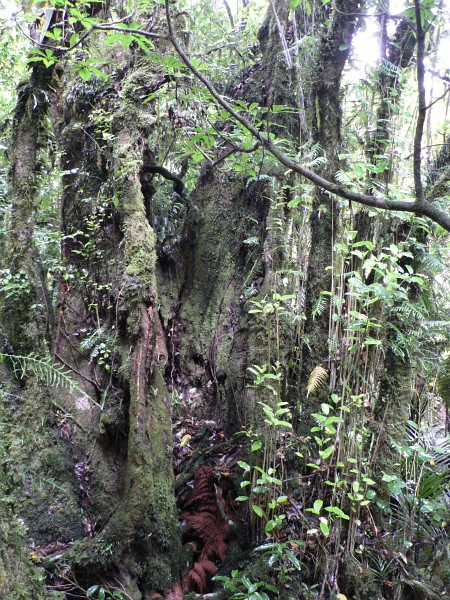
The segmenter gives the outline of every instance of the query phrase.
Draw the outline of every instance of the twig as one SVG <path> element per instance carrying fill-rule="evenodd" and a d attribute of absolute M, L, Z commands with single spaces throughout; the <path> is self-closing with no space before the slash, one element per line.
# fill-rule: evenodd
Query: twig
<path fill-rule="evenodd" d="M 132 29 L 106 24 L 99 24 L 92 27 L 93 30 L 110 31 L 116 31 L 124 33 L 133 34 L 137 34 L 147 38 L 162 40 L 166 40 L 168 39 L 165 35 L 158 34 L 144 30 L 138 29 Z"/>
<path fill-rule="evenodd" d="M 93 31 L 97 30 L 104 31 L 115 31 L 130 34 L 137 34 L 147 38 L 163 40 L 167 40 L 166 36 L 139 29 L 132 29 L 123 27 L 119 27 L 114 23 L 120 23 L 131 18 L 134 13 L 132 13 L 121 19 L 111 23 L 105 23 L 95 24 L 84 32 L 77 41 L 68 47 L 51 45 L 40 42 L 32 38 L 22 27 L 15 15 L 12 16 L 17 26 L 23 35 L 35 45 L 44 48 L 63 53 L 67 53 L 71 51 L 81 44 L 85 39 L 91 35 Z"/>
<path fill-rule="evenodd" d="M 65 361 L 59 354 L 55 352 L 54 356 L 73 372 L 84 380 L 92 384 L 99 392 L 103 391 L 100 385 L 94 380 L 83 374 L 74 367 Z M 97 402 L 95 404 L 99 406 Z"/>
<path fill-rule="evenodd" d="M 223 0 L 225 7 L 230 23 L 232 29 L 234 29 L 235 26 L 233 16 L 229 5 L 227 1 L 228 0 Z"/>
<path fill-rule="evenodd" d="M 252 153 L 260 147 L 260 143 L 256 142 L 251 148 L 246 148 L 234 146 L 228 151 L 227 151 L 222 155 L 214 162 L 212 166 L 215 167 L 219 164 L 225 160 L 230 156 L 235 153 Z"/>
<path fill-rule="evenodd" d="M 433 106 L 436 103 L 444 98 L 450 91 L 450 87 L 446 89 L 443 94 L 442 94 L 431 102 L 425 107 L 425 110 L 427 110 Z"/>
<path fill-rule="evenodd" d="M 283 51 L 288 68 L 292 68 L 293 65 L 289 49 L 283 29 L 280 21 L 275 7 L 272 0 L 268 0 L 273 13 Z"/>

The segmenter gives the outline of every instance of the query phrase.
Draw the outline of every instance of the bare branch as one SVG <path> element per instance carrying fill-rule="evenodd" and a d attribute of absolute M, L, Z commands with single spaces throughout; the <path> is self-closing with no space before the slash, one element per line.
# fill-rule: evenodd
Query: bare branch
<path fill-rule="evenodd" d="M 446 88 L 446 90 L 440 96 L 436 98 L 426 106 L 426 110 L 430 109 L 431 107 L 439 101 L 443 99 L 450 91 L 450 87 L 448 88 Z"/>
<path fill-rule="evenodd" d="M 136 34 L 148 38 L 160 40 L 167 40 L 166 36 L 148 31 L 139 29 L 132 29 L 125 27 L 119 27 L 118 25 L 123 22 L 130 19 L 134 15 L 134 10 L 131 14 L 115 22 L 94 24 L 82 34 L 78 40 L 68 47 L 51 45 L 43 42 L 44 37 L 41 36 L 41 41 L 38 41 L 32 38 L 23 28 L 17 18 L 16 14 L 12 15 L 14 20 L 21 33 L 36 46 L 40 48 L 46 48 L 61 53 L 68 53 L 77 47 L 96 30 L 105 31 L 116 31 L 121 33 Z"/>
<path fill-rule="evenodd" d="M 257 142 L 250 148 L 245 148 L 238 146 L 233 145 L 231 149 L 227 151 L 223 154 L 213 163 L 213 168 L 219 164 L 225 160 L 230 156 L 236 153 L 252 153 L 257 150 L 261 143 Z"/>
<path fill-rule="evenodd" d="M 228 0 L 223 0 L 225 7 L 230 23 L 232 29 L 234 29 L 235 26 L 233 17 L 231 9 L 227 1 Z"/>
<path fill-rule="evenodd" d="M 289 50 L 285 35 L 274 4 L 272 0 L 268 0 L 273 13 L 279 36 L 286 62 L 287 66 L 291 69 L 293 65 Z"/>
<path fill-rule="evenodd" d="M 93 26 L 92 30 L 111 31 L 115 31 L 123 33 L 133 34 L 137 34 L 150 39 L 166 40 L 168 39 L 166 36 L 147 31 L 146 30 L 125 28 L 107 24 L 98 24 Z"/>

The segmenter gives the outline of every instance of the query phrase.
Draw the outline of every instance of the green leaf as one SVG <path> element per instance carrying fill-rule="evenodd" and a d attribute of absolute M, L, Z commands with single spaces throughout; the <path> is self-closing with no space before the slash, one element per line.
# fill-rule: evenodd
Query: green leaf
<path fill-rule="evenodd" d="M 330 513 L 334 514 L 339 517 L 346 520 L 349 520 L 349 516 L 344 513 L 340 508 L 331 506 L 329 506 L 324 509 Z"/>
<path fill-rule="evenodd" d="M 286 555 L 297 570 L 301 570 L 301 564 L 297 557 L 289 550 L 287 548 L 286 553 Z"/>
<path fill-rule="evenodd" d="M 329 414 L 331 408 L 329 404 L 323 403 L 322 402 L 321 407 L 322 413 L 326 415 L 330 415 Z"/>
<path fill-rule="evenodd" d="M 322 459 L 325 460 L 330 457 L 333 453 L 335 449 L 335 446 L 333 445 L 331 446 L 330 446 L 326 449 L 322 451 L 319 451 L 319 454 Z"/>
<path fill-rule="evenodd" d="M 89 69 L 85 67 L 86 68 L 81 68 L 78 72 L 79 76 L 81 77 L 84 82 L 87 82 L 90 78 L 92 74 L 92 71 Z"/>
<path fill-rule="evenodd" d="M 298 206 L 302 201 L 302 198 L 298 197 L 296 197 L 289 201 L 287 205 L 289 209 L 290 208 L 294 208 Z"/>
<path fill-rule="evenodd" d="M 327 520 L 325 518 L 321 517 L 320 520 L 320 528 L 322 532 L 325 537 L 328 537 L 330 532 L 329 529 Z"/>
<path fill-rule="evenodd" d="M 265 530 L 267 533 L 271 531 L 277 527 L 277 525 L 276 521 L 272 520 L 270 520 L 266 523 L 265 528 Z"/>
<path fill-rule="evenodd" d="M 264 513 L 260 506 L 252 504 L 252 508 L 253 512 L 259 516 L 261 518 L 263 518 L 264 514 Z"/>
<path fill-rule="evenodd" d="M 323 500 L 319 499 L 315 501 L 313 505 L 313 508 L 309 509 L 306 509 L 307 511 L 312 512 L 315 514 L 319 515 L 323 505 Z"/>
<path fill-rule="evenodd" d="M 368 485 L 375 485 L 376 482 L 368 477 L 363 477 L 363 481 Z"/>
<path fill-rule="evenodd" d="M 259 450 L 262 446 L 262 441 L 259 440 L 252 443 L 251 450 L 254 451 L 254 452 Z"/>
<path fill-rule="evenodd" d="M 364 177 L 364 170 L 362 166 L 358 164 L 355 164 L 353 168 L 355 176 L 359 179 L 360 179 Z"/>
<path fill-rule="evenodd" d="M 251 469 L 250 465 L 243 461 L 237 461 L 237 464 L 246 471 L 250 471 Z"/>

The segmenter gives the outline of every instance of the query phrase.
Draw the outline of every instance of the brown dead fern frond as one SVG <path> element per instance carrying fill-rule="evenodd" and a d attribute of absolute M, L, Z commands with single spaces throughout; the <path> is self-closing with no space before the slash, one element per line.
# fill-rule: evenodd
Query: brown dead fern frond
<path fill-rule="evenodd" d="M 184 506 L 189 510 L 182 514 L 189 528 L 199 541 L 198 551 L 200 555 L 195 562 L 192 568 L 183 579 L 184 589 L 193 590 L 197 589 L 200 593 L 204 592 L 210 579 L 217 571 L 217 566 L 214 560 L 222 561 L 226 558 L 227 545 L 226 540 L 229 530 L 227 504 L 224 497 L 222 488 L 214 481 L 215 472 L 213 467 L 205 465 L 197 469 L 194 475 L 194 486 L 191 496 Z"/>
<path fill-rule="evenodd" d="M 216 516 L 208 512 L 202 512 L 194 514 L 188 513 L 182 514 L 182 516 L 185 519 L 188 526 L 195 531 L 203 542 L 211 537 L 215 536 L 216 524 L 217 519 Z"/>
<path fill-rule="evenodd" d="M 217 573 L 217 566 L 212 561 L 205 559 L 201 559 L 195 563 L 192 569 L 186 575 L 183 582 L 187 589 L 191 589 L 196 586 L 202 595 L 206 587 L 208 577 L 211 577 Z"/>
<path fill-rule="evenodd" d="M 180 583 L 176 583 L 172 588 L 172 589 L 167 592 L 166 593 L 164 600 L 184 600 L 184 593 L 182 587 Z"/>
<path fill-rule="evenodd" d="M 308 397 L 311 393 L 314 393 L 321 387 L 325 384 L 328 378 L 328 372 L 322 365 L 317 365 L 313 370 L 310 375 L 306 389 Z"/>
<path fill-rule="evenodd" d="M 191 496 L 185 505 L 186 507 L 201 503 L 205 501 L 208 502 L 210 499 L 215 497 L 214 490 L 214 471 L 213 467 L 203 465 L 197 469 L 194 475 L 194 487 Z M 198 511 L 198 506 L 196 508 Z"/>

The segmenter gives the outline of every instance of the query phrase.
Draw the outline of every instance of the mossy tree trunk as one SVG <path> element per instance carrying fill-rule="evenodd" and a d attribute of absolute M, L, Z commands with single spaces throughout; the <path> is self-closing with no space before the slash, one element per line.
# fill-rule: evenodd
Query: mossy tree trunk
<path fill-rule="evenodd" d="M 172 581 L 178 574 L 179 538 L 173 488 L 173 474 L 171 466 L 171 444 L 170 401 L 163 378 L 164 364 L 159 364 L 156 354 L 157 338 L 160 334 L 156 280 L 156 236 L 147 220 L 139 174 L 142 159 L 134 141 L 137 135 L 135 131 L 120 130 L 118 134 L 113 167 L 116 179 L 116 194 L 119 201 L 124 253 L 124 266 L 121 285 L 124 311 L 126 315 L 125 344 L 132 347 L 124 377 L 129 391 L 128 426 L 128 441 L 123 494 L 118 507 L 99 536 L 106 542 L 113 542 L 122 570 L 128 567 L 135 578 L 137 564 L 143 561 L 145 565 L 140 584 L 158 589 L 170 588 Z"/>
<path fill-rule="evenodd" d="M 43 164 L 40 159 L 45 157 L 46 131 L 46 118 L 52 92 L 53 70 L 38 65 L 33 68 L 30 80 L 20 88 L 13 123 L 13 132 L 10 153 L 10 182 L 12 210 L 11 216 L 10 231 L 1 263 L 3 267 L 9 270 L 12 284 L 16 286 L 16 291 L 5 295 L 2 299 L 1 306 L 2 321 L 7 341 L 18 355 L 39 351 L 45 351 L 46 343 L 50 342 L 53 325 L 53 307 L 47 287 L 46 277 L 33 236 L 38 205 L 39 181 L 42 175 Z M 38 311 L 32 307 L 36 305 L 40 307 Z"/>

